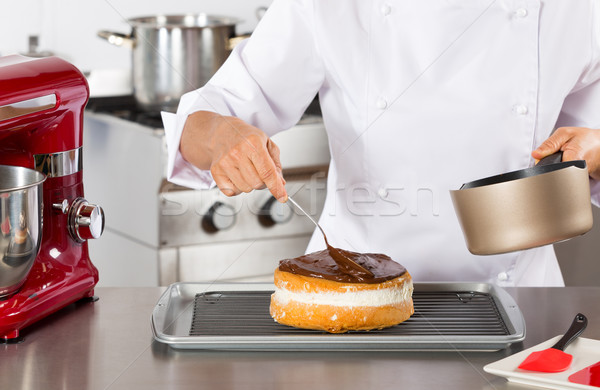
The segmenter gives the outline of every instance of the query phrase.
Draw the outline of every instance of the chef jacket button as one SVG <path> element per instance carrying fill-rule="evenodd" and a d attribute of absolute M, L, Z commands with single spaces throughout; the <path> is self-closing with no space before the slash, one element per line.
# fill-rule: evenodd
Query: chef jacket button
<path fill-rule="evenodd" d="M 378 195 L 383 199 L 387 198 L 389 194 L 387 190 L 387 189 L 386 189 L 382 187 L 378 189 Z"/>
<path fill-rule="evenodd" d="M 388 4 L 383 4 L 381 7 L 381 11 L 382 15 L 386 16 L 390 14 L 392 10 L 391 6 Z"/>
<path fill-rule="evenodd" d="M 519 115 L 526 115 L 528 112 L 528 107 L 525 105 L 516 105 L 514 108 L 515 112 Z"/>
<path fill-rule="evenodd" d="M 387 101 L 383 98 L 379 97 L 376 103 L 377 108 L 382 109 L 382 110 L 386 108 L 387 108 Z"/>
<path fill-rule="evenodd" d="M 527 9 L 523 8 L 522 8 L 515 10 L 515 16 L 522 18 L 526 17 L 528 13 Z"/>
<path fill-rule="evenodd" d="M 508 279 L 508 274 L 505 272 L 501 272 L 497 275 L 497 279 L 500 281 L 507 281 Z"/>

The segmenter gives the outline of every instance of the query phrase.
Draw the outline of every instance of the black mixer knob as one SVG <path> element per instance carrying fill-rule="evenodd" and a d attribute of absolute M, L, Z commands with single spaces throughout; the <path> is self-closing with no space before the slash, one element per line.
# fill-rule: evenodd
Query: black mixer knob
<path fill-rule="evenodd" d="M 203 217 L 201 223 L 202 228 L 209 233 L 214 233 L 218 231 L 225 230 L 234 225 L 236 220 L 236 211 L 232 206 L 219 202 L 215 202 L 209 209 Z"/>
<path fill-rule="evenodd" d="M 277 201 L 274 197 L 270 197 L 268 201 L 263 205 L 259 211 L 258 219 L 261 225 L 268 227 L 278 224 L 284 223 L 290 220 L 292 216 L 292 209 L 286 204 Z"/>
<path fill-rule="evenodd" d="M 93 204 L 89 204 L 84 198 L 76 198 L 70 206 L 68 212 L 68 228 L 72 238 L 79 242 L 83 242 L 86 240 L 99 238 L 102 234 L 105 226 L 105 217 L 102 207 Z"/>

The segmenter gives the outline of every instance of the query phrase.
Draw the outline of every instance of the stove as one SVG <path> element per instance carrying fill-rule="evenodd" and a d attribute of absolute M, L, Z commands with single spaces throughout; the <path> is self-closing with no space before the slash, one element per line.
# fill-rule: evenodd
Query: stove
<path fill-rule="evenodd" d="M 123 120 L 136 123 L 151 128 L 162 128 L 162 121 L 160 112 L 150 112 L 142 110 L 138 107 L 135 99 L 133 95 L 123 95 L 125 96 L 105 97 L 100 97 L 90 98 L 86 108 L 87 112 L 104 113 Z"/>
<path fill-rule="evenodd" d="M 175 185 L 166 180 L 167 151 L 160 113 L 142 111 L 137 108 L 133 96 L 91 98 L 84 113 L 84 159 L 86 163 L 86 193 L 103 205 L 106 216 L 104 239 L 89 244 L 89 249 L 100 272 L 99 286 L 163 286 L 178 282 L 270 281 L 280 259 L 302 255 L 315 228 L 310 221 L 287 206 L 279 204 L 266 189 L 228 198 L 217 189 L 195 190 Z M 272 138 L 280 148 L 288 192 L 316 218 L 320 215 L 326 195 L 326 178 L 330 156 L 325 130 L 316 99 L 296 126 Z"/>

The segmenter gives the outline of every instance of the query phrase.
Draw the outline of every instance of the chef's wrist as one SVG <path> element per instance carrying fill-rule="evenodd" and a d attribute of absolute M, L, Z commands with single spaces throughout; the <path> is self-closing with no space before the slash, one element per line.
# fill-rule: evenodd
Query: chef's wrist
<path fill-rule="evenodd" d="M 180 152 L 184 160 L 201 169 L 205 170 L 209 170 L 212 163 L 214 146 L 217 141 L 218 135 L 217 129 L 220 123 L 223 122 L 221 114 L 207 111 L 197 111 L 187 116 L 180 142 Z"/>

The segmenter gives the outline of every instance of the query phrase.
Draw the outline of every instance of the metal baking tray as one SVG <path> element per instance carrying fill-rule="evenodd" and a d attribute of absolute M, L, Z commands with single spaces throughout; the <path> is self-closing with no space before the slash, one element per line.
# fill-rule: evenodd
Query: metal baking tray
<path fill-rule="evenodd" d="M 270 297 L 275 285 L 268 283 L 219 284 L 197 283 L 176 283 L 169 286 L 157 303 L 152 314 L 151 327 L 156 340 L 177 349 L 246 350 L 371 350 L 461 350 L 493 351 L 505 348 L 525 338 L 525 323 L 521 311 L 511 296 L 504 290 L 494 285 L 482 283 L 416 283 L 413 295 L 415 314 L 408 320 L 396 326 L 380 330 L 350 332 L 342 334 L 330 334 L 325 332 L 299 329 L 278 324 L 270 317 L 269 310 Z"/>

